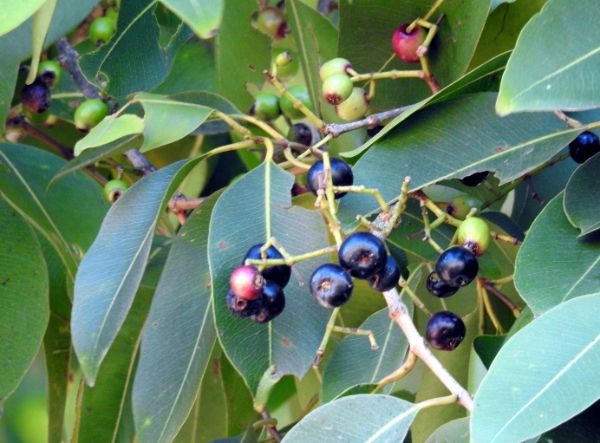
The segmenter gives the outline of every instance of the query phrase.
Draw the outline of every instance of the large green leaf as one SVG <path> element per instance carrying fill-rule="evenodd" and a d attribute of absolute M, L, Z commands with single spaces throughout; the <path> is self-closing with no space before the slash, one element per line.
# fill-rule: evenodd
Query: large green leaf
<path fill-rule="evenodd" d="M 548 204 L 531 226 L 525 240 L 518 253 L 515 272 L 515 284 L 520 294 L 535 314 L 539 314 L 569 299 L 588 294 L 596 293 L 599 289 L 597 276 L 600 269 L 600 246 L 597 242 L 577 240 L 578 230 L 571 225 L 565 215 L 562 206 L 563 194 L 561 193 Z"/>
<path fill-rule="evenodd" d="M 549 159 L 563 148 L 577 134 L 575 129 L 564 129 L 565 125 L 552 114 L 538 114 L 500 118 L 494 111 L 495 93 L 477 93 L 436 105 L 415 115 L 373 146 L 354 166 L 354 183 L 379 189 L 385 200 L 390 201 L 397 197 L 405 176 L 411 176 L 411 189 L 418 189 L 442 180 L 467 176 L 476 172 L 486 170 L 493 171 L 502 184 L 514 179 Z M 354 194 L 344 198 L 341 203 L 341 219 L 346 225 L 355 223 L 355 214 L 367 214 L 378 208 L 375 200 L 369 196 Z"/>
<path fill-rule="evenodd" d="M 523 111 L 550 111 L 558 109 L 579 110 L 600 106 L 600 100 L 595 92 L 597 88 L 597 73 L 600 68 L 600 33 L 596 25 L 600 17 L 600 11 L 595 0 L 580 0 L 575 4 L 569 0 L 549 0 L 539 13 L 528 22 L 521 33 L 502 80 L 496 108 L 501 115 Z M 587 30 L 581 35 L 572 32 L 574 28 Z"/>
<path fill-rule="evenodd" d="M 500 351 L 491 366 L 475 397 L 471 426 L 472 441 L 483 441 L 493 443 L 521 441 L 539 434 L 558 425 L 585 409 L 600 397 L 600 387 L 597 383 L 597 369 L 600 358 L 600 325 L 597 320 L 597 313 L 600 306 L 600 296 L 596 287 L 596 295 L 581 297 L 560 305 L 533 321 L 510 339 Z M 560 324 L 560 341 L 556 339 L 556 326 Z"/>
<path fill-rule="evenodd" d="M 144 123 L 142 119 L 136 115 L 130 114 L 119 115 L 121 116 L 110 115 L 105 118 L 87 134 L 76 143 L 74 149 L 74 156 L 80 156 L 85 150 L 106 145 L 126 137 L 130 139 L 132 135 L 141 134 L 144 129 Z"/>
<path fill-rule="evenodd" d="M 265 162 L 231 185 L 221 196 L 214 209 L 211 221 L 209 239 L 209 259 L 211 271 L 214 308 L 218 333 L 225 352 L 232 363 L 242 375 L 254 393 L 261 379 L 275 381 L 285 374 L 293 374 L 301 377 L 310 367 L 321 340 L 330 311 L 323 308 L 313 300 L 308 291 L 308 280 L 313 270 L 327 259 L 321 258 L 299 263 L 293 266 L 292 279 L 285 289 L 287 307 L 281 315 L 268 324 L 259 325 L 247 319 L 239 319 L 230 314 L 226 306 L 226 299 L 231 271 L 240 264 L 247 250 L 253 245 L 266 242 L 266 238 L 275 237 L 290 254 L 304 253 L 329 245 L 326 227 L 320 214 L 300 207 L 291 207 L 291 188 L 295 178 L 270 162 Z"/>
<path fill-rule="evenodd" d="M 35 234 L 25 221 L 4 201 L 0 199 L 0 242 L 1 246 L 0 251 L 0 356 L 0 399 L 5 399 L 19 384 L 39 350 L 48 321 L 49 312 L 48 297 L 48 276 L 43 255 Z"/>
<path fill-rule="evenodd" d="M 213 195 L 200 206 L 186 222 L 174 241 L 153 301 L 142 343 L 139 363 L 133 390 L 133 407 L 139 441 L 172 441 L 188 415 L 192 407 L 216 337 L 214 328 L 211 304 L 210 273 L 208 267 L 207 245 L 210 216 L 218 195 Z"/>
<path fill-rule="evenodd" d="M 159 0 L 184 21 L 201 38 L 205 39 L 210 38 L 216 35 L 221 21 L 224 7 L 224 0 Z"/>
<path fill-rule="evenodd" d="M 46 0 L 43 5 L 39 8 L 33 16 L 32 27 L 32 57 L 28 76 L 26 81 L 27 85 L 33 83 L 37 75 L 39 61 L 44 44 L 54 11 L 56 6 L 57 0 Z"/>
<path fill-rule="evenodd" d="M 565 212 L 571 224 L 581 230 L 580 236 L 583 236 L 599 229 L 600 229 L 600 196 L 594 192 L 590 192 L 590 190 L 597 189 L 600 184 L 600 177 L 596 168 L 600 168 L 600 156 L 594 156 L 577 169 L 571 177 L 564 192 L 564 206 Z"/>
<path fill-rule="evenodd" d="M 43 4 L 45 0 L 26 0 L 15 3 L 10 0 L 0 0 L 0 8 L 4 11 L 2 16 L 0 19 L 0 36 L 5 34 L 14 29 L 26 20 L 38 10 Z"/>
<path fill-rule="evenodd" d="M 400 442 L 404 439 L 415 416 L 420 410 L 419 406 L 398 398 L 385 395 L 378 395 L 361 394 L 341 398 L 318 408 L 305 417 L 284 436 L 283 443 L 315 443 L 341 441 L 352 443 Z"/>
<path fill-rule="evenodd" d="M 425 443 L 469 443 L 469 417 L 463 417 L 448 422 L 439 427 L 437 430 L 428 437 Z"/>

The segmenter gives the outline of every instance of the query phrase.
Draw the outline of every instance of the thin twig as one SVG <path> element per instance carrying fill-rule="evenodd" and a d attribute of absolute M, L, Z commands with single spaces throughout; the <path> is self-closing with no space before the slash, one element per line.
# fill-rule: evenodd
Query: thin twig
<path fill-rule="evenodd" d="M 39 140 L 49 146 L 56 153 L 67 160 L 73 159 L 73 151 L 49 135 L 28 123 L 22 114 L 10 119 L 6 123 L 7 127 L 17 127 L 22 129 L 24 133 Z"/>
<path fill-rule="evenodd" d="M 277 443 L 281 442 L 282 438 L 281 435 L 277 429 L 274 425 L 267 425 L 266 428 Z M 267 408 L 264 408 L 262 412 L 262 417 L 266 420 L 272 419 L 269 413 Z"/>
<path fill-rule="evenodd" d="M 333 123 L 326 124 L 323 129 L 323 133 L 327 134 L 331 134 L 334 138 L 347 132 L 362 128 L 372 128 L 382 123 L 383 121 L 391 119 L 401 114 L 412 107 L 412 105 L 404 106 L 373 114 L 363 119 L 343 124 Z"/>

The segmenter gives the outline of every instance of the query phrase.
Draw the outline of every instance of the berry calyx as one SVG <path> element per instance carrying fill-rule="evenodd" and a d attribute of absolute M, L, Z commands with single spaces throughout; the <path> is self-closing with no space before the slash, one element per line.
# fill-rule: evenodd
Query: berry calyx
<path fill-rule="evenodd" d="M 343 74 L 348 75 L 348 69 L 352 69 L 352 64 L 348 60 L 344 58 L 339 57 L 330 60 L 324 63 L 321 67 L 319 73 L 320 77 L 323 82 L 331 76 L 338 74 Z"/>
<path fill-rule="evenodd" d="M 460 180 L 462 184 L 469 187 L 473 187 L 477 186 L 485 180 L 488 176 L 490 172 L 488 171 L 481 171 L 483 172 L 478 172 L 471 175 L 465 177 Z"/>
<path fill-rule="evenodd" d="M 482 219 L 478 217 L 469 217 L 461 223 L 457 230 L 457 240 L 459 244 L 473 252 L 477 256 L 484 254 L 488 249 L 491 239 L 490 231 L 486 222 Z"/>
<path fill-rule="evenodd" d="M 363 232 L 357 232 L 347 237 L 340 246 L 338 253 L 339 262 L 342 267 L 348 270 L 353 277 L 364 279 L 368 279 L 377 273 L 383 270 L 387 260 L 387 253 L 384 245 L 382 241 L 371 233 Z"/>
<path fill-rule="evenodd" d="M 31 85 L 26 85 L 22 88 L 20 96 L 23 106 L 33 113 L 38 114 L 42 114 L 50 108 L 50 102 L 51 94 L 48 86 L 38 78 Z"/>
<path fill-rule="evenodd" d="M 271 281 L 266 281 L 262 295 L 259 299 L 261 303 L 261 305 L 257 313 L 251 315 L 250 318 L 258 323 L 266 323 L 272 320 L 280 314 L 282 313 L 285 307 L 285 296 L 281 287 L 277 284 Z"/>
<path fill-rule="evenodd" d="M 288 132 L 288 140 L 295 142 L 300 143 L 307 146 L 311 146 L 313 137 L 311 128 L 307 124 L 301 123 L 296 123 L 291 126 Z"/>
<path fill-rule="evenodd" d="M 74 122 L 77 129 L 84 131 L 88 131 L 101 122 L 108 113 L 108 105 L 101 100 L 97 99 L 87 99 L 80 104 L 76 110 L 74 116 Z"/>
<path fill-rule="evenodd" d="M 322 86 L 322 90 L 323 98 L 329 103 L 333 105 L 338 105 L 348 99 L 352 93 L 353 89 L 353 81 L 345 74 L 335 74 L 326 78 Z"/>
<path fill-rule="evenodd" d="M 464 339 L 466 332 L 466 328 L 462 319 L 455 314 L 449 311 L 444 311 L 434 314 L 428 321 L 426 332 L 426 340 L 433 348 L 447 351 L 451 351 L 457 348 Z"/>
<path fill-rule="evenodd" d="M 57 61 L 53 60 L 45 60 L 39 63 L 38 70 L 38 75 L 41 79 L 44 82 L 51 88 L 56 86 L 60 83 L 62 76 L 62 69 L 60 65 Z"/>
<path fill-rule="evenodd" d="M 252 111 L 259 119 L 263 120 L 268 121 L 276 119 L 280 115 L 279 98 L 278 96 L 272 93 L 268 92 L 260 92 L 256 94 L 255 101 L 253 106 Z"/>
<path fill-rule="evenodd" d="M 236 295 L 230 290 L 227 294 L 226 300 L 227 306 L 230 311 L 231 312 L 238 317 L 245 318 L 255 315 L 259 314 L 262 307 L 262 298 L 258 298 L 253 300 L 248 300 L 236 297 Z"/>
<path fill-rule="evenodd" d="M 114 179 L 107 182 L 104 186 L 104 196 L 108 203 L 112 204 L 116 202 L 129 187 L 128 183 L 121 179 Z"/>
<path fill-rule="evenodd" d="M 400 268 L 395 259 L 389 255 L 388 256 L 383 269 L 369 278 L 369 283 L 371 287 L 377 291 L 382 292 L 391 290 L 398 284 L 400 277 Z"/>
<path fill-rule="evenodd" d="M 240 266 L 233 271 L 230 278 L 230 288 L 237 298 L 247 300 L 253 300 L 258 298 L 262 294 L 265 284 L 265 280 L 256 268 L 252 266 Z"/>
<path fill-rule="evenodd" d="M 392 45 L 395 52 L 399 59 L 407 63 L 414 63 L 419 61 L 418 49 L 424 39 L 423 31 L 417 26 L 408 34 L 407 29 L 410 23 L 405 23 L 395 30 L 392 37 Z"/>
<path fill-rule="evenodd" d="M 329 308 L 333 308 L 341 306 L 347 302 L 351 296 L 353 288 L 353 281 L 346 271 L 340 266 L 333 264 L 325 264 L 318 267 L 313 273 L 310 280 L 310 292 L 323 307 Z"/>
<path fill-rule="evenodd" d="M 279 39 L 284 38 L 287 32 L 287 23 L 285 19 L 285 14 L 279 8 L 267 7 L 261 10 L 253 17 L 253 24 L 258 31 L 275 39 Z"/>
<path fill-rule="evenodd" d="M 479 268 L 477 260 L 473 252 L 468 249 L 459 246 L 455 246 L 448 249 L 441 254 L 436 263 L 435 269 L 441 280 L 448 285 L 455 287 L 462 287 L 472 282 L 477 275 Z"/>
<path fill-rule="evenodd" d="M 340 159 L 333 157 L 330 160 L 332 182 L 334 186 L 351 186 L 353 183 L 353 175 L 351 167 L 347 163 Z M 318 195 L 318 189 L 325 189 L 325 168 L 323 160 L 319 160 L 310 167 L 307 174 L 307 185 L 309 189 L 314 195 Z M 335 198 L 338 199 L 342 197 L 347 193 L 341 192 L 339 193 L 335 193 Z"/>
<path fill-rule="evenodd" d="M 449 205 L 447 209 L 447 212 L 454 217 L 464 219 L 471 211 L 474 208 L 478 210 L 481 208 L 483 203 L 478 199 L 470 195 L 466 194 L 462 194 L 454 198 Z"/>
<path fill-rule="evenodd" d="M 291 267 L 286 265 L 273 266 L 265 267 L 262 272 L 262 276 L 268 281 L 274 282 L 282 288 L 288 284 L 291 274 Z M 262 244 L 258 244 L 251 247 L 246 254 L 242 263 L 249 259 L 258 260 L 262 259 L 261 252 Z M 266 259 L 282 259 L 283 257 L 281 253 L 273 246 L 269 246 L 266 251 Z"/>
<path fill-rule="evenodd" d="M 448 297 L 453 295 L 457 292 L 459 288 L 451 286 L 442 281 L 435 271 L 430 273 L 427 279 L 426 286 L 429 292 L 433 295 L 437 297 L 442 298 Z"/>
<path fill-rule="evenodd" d="M 600 152 L 600 140 L 597 135 L 589 131 L 585 131 L 578 135 L 578 137 L 569 144 L 569 152 L 572 159 L 576 162 L 581 164 L 599 152 Z"/>
<path fill-rule="evenodd" d="M 101 45 L 109 41 L 115 33 L 116 31 L 115 23 L 113 19 L 106 17 L 101 17 L 96 19 L 91 23 L 88 31 L 89 39 L 96 45 Z"/>
<path fill-rule="evenodd" d="M 304 115 L 300 110 L 295 107 L 293 103 L 289 98 L 284 95 L 280 100 L 280 107 L 282 111 L 287 117 L 291 119 L 295 119 L 303 117 Z M 288 87 L 288 92 L 298 100 L 305 106 L 310 109 L 312 106 L 308 91 L 305 86 L 299 85 Z"/>
<path fill-rule="evenodd" d="M 345 121 L 353 121 L 364 117 L 368 110 L 369 104 L 366 92 L 363 88 L 358 87 L 354 87 L 349 97 L 335 108 L 338 116 Z"/>

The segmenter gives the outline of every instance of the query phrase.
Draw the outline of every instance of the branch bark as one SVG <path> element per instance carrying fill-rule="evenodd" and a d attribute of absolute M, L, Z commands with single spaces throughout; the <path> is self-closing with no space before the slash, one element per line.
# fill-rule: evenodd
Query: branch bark
<path fill-rule="evenodd" d="M 343 124 L 333 123 L 326 124 L 323 129 L 323 133 L 328 134 L 335 138 L 342 134 L 361 128 L 372 128 L 382 123 L 383 121 L 394 118 L 411 108 L 412 105 L 409 105 L 373 114 L 363 119 Z"/>

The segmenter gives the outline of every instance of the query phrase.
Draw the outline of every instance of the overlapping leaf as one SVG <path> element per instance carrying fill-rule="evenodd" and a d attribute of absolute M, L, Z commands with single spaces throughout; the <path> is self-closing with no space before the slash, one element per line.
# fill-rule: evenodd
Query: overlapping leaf
<path fill-rule="evenodd" d="M 600 176 L 597 171 L 600 167 L 600 156 L 595 156 L 587 161 L 574 172 L 566 186 L 564 194 L 564 206 L 565 212 L 571 224 L 581 230 L 580 237 L 600 229 L 600 197 L 597 193 L 589 191 L 596 189 L 600 186 Z"/>
<path fill-rule="evenodd" d="M 221 21 L 224 7 L 224 0 L 160 0 L 162 3 L 177 15 L 189 26 L 190 26 L 199 37 L 205 39 L 215 36 Z"/>
<path fill-rule="evenodd" d="M 44 0 L 35 0 L 13 3 L 9 0 L 2 0 L 0 3 L 0 7 L 4 12 L 2 17 L 0 20 L 0 35 L 6 34 L 18 26 L 26 20 L 40 8 L 44 2 Z"/>
<path fill-rule="evenodd" d="M 111 115 L 106 117 L 85 136 L 79 140 L 75 145 L 74 151 L 74 155 L 78 156 L 87 149 L 103 146 L 125 137 L 140 134 L 144 128 L 143 120 L 138 116 L 131 114 L 125 114 L 119 116 Z"/>

